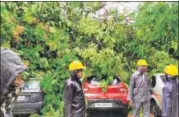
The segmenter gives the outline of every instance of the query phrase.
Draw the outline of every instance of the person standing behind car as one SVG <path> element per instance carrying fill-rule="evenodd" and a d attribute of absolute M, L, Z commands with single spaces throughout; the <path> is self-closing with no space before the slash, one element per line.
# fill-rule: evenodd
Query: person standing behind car
<path fill-rule="evenodd" d="M 1 47 L 1 92 L 0 94 L 1 98 L 0 102 L 1 110 L 1 117 L 13 117 L 12 113 L 13 103 L 16 99 L 18 94 L 19 94 L 20 90 L 20 86 L 22 86 L 24 82 L 22 79 L 21 73 L 24 71 L 25 71 L 26 67 L 22 62 L 18 55 L 9 49 Z"/>
<path fill-rule="evenodd" d="M 150 115 L 150 105 L 151 93 L 149 81 L 148 77 L 146 73 L 147 72 L 147 68 L 148 64 L 147 64 L 146 60 L 142 59 L 139 59 L 137 63 L 138 68 L 136 72 L 133 74 L 130 80 L 130 85 L 129 89 L 128 98 L 129 103 L 133 108 L 133 117 L 139 117 L 141 107 L 142 108 L 144 117 L 149 117 Z"/>
<path fill-rule="evenodd" d="M 82 87 L 82 82 L 81 84 L 80 78 L 82 78 L 83 72 L 84 67 L 81 62 L 76 60 L 71 63 L 70 62 L 69 69 L 71 76 L 66 82 L 65 84 L 64 99 L 64 117 L 85 117 L 85 113 L 86 109 L 85 104 L 85 99 Z"/>
<path fill-rule="evenodd" d="M 178 68 L 174 65 L 170 65 L 166 66 L 164 70 L 167 81 L 165 84 L 164 89 L 163 87 L 163 92 L 162 96 L 163 94 L 162 103 L 162 117 L 178 117 L 179 115 L 178 110 L 179 112 L 178 103 L 178 95 L 179 97 L 178 92 L 179 94 L 178 86 L 179 84 L 176 79 L 177 79 L 178 73 Z"/>

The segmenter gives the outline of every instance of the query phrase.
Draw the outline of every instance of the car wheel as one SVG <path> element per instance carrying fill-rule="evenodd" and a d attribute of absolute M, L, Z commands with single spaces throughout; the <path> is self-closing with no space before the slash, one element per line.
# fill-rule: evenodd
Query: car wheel
<path fill-rule="evenodd" d="M 153 101 L 151 103 L 151 113 L 153 116 L 154 117 L 161 117 L 161 113 L 162 113 L 158 105 Z"/>

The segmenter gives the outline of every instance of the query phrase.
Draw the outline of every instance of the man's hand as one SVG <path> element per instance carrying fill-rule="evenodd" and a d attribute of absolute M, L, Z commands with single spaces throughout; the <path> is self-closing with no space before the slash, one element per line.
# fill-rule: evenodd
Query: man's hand
<path fill-rule="evenodd" d="M 133 107 L 133 101 L 131 99 L 129 102 L 129 106 Z"/>

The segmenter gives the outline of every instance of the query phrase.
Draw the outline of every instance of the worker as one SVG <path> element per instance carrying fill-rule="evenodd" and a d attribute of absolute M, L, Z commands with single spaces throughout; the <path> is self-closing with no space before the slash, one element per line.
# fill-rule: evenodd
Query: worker
<path fill-rule="evenodd" d="M 22 62 L 18 55 L 9 49 L 2 47 L 1 48 L 1 96 L 0 94 L 1 98 L 0 102 L 1 110 L 1 117 L 13 117 L 12 113 L 13 103 L 17 98 L 18 95 L 20 91 L 20 87 L 22 86 L 24 82 L 22 78 L 21 73 L 25 71 L 26 67 Z"/>
<path fill-rule="evenodd" d="M 138 68 L 136 72 L 132 74 L 130 81 L 130 85 L 129 89 L 128 98 L 129 103 L 133 108 L 133 117 L 139 117 L 140 111 L 141 107 L 143 111 L 143 116 L 145 117 L 149 117 L 150 115 L 150 105 L 151 93 L 152 91 L 150 87 L 151 86 L 146 72 L 147 72 L 147 67 L 148 65 L 146 60 L 142 59 L 141 59 L 137 61 L 137 66 Z"/>
<path fill-rule="evenodd" d="M 162 103 L 162 117 L 178 117 L 178 109 L 179 111 L 178 104 L 178 95 L 179 97 L 178 92 L 179 94 L 178 89 L 178 85 L 179 87 L 177 80 L 178 73 L 178 69 L 177 66 L 173 65 L 169 65 L 167 66 L 166 66 L 164 70 L 165 74 L 167 80 L 163 89 L 163 93 L 162 96 L 163 94 Z"/>
<path fill-rule="evenodd" d="M 85 68 L 81 62 L 77 60 L 76 60 L 71 63 L 70 62 L 69 69 L 70 72 L 71 76 L 69 79 L 68 78 L 65 84 L 64 97 L 64 117 L 85 117 L 85 99 L 82 87 L 82 84 L 80 79 L 82 78 L 84 68 Z"/>

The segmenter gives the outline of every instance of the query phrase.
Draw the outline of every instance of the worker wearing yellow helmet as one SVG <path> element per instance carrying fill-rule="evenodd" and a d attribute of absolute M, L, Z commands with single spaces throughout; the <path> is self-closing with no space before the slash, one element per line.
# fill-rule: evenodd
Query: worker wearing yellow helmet
<path fill-rule="evenodd" d="M 165 75 L 167 80 L 163 89 L 162 94 L 163 92 L 162 96 L 163 94 L 162 103 L 162 117 L 178 117 L 178 109 L 179 111 L 178 104 L 178 86 L 179 86 L 176 77 L 177 79 L 178 74 L 178 70 L 177 66 L 171 64 L 171 65 L 166 66 L 164 70 Z"/>
<path fill-rule="evenodd" d="M 130 85 L 129 89 L 128 98 L 129 103 L 133 108 L 133 117 L 139 117 L 140 115 L 140 109 L 143 108 L 143 116 L 145 117 L 149 117 L 150 115 L 150 101 L 151 95 L 150 84 L 148 80 L 149 80 L 146 71 L 147 73 L 147 68 L 148 64 L 146 60 L 145 59 L 141 59 L 137 61 L 137 68 L 136 72 L 132 74 L 130 81 Z"/>
<path fill-rule="evenodd" d="M 85 68 L 81 62 L 77 60 L 74 61 L 69 64 L 69 69 L 71 77 L 68 79 L 67 80 L 65 84 L 64 97 L 64 117 L 85 117 L 85 99 L 84 94 L 82 88 L 82 84 L 80 80 L 80 78 L 82 78 L 84 68 Z"/>

